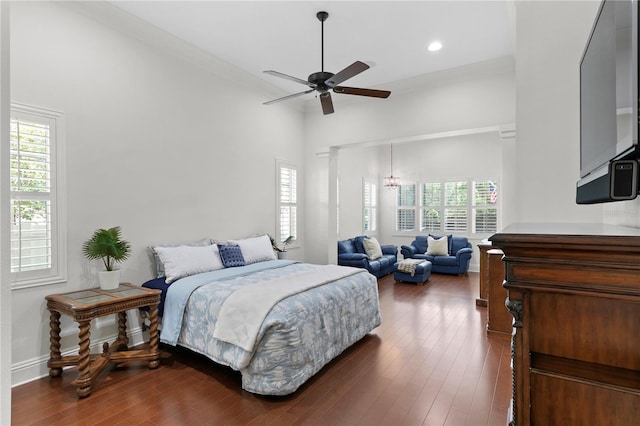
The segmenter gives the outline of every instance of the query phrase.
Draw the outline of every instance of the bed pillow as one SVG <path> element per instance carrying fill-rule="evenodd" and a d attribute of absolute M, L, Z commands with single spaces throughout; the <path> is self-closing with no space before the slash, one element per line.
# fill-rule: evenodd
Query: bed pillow
<path fill-rule="evenodd" d="M 428 245 L 426 254 L 429 255 L 435 256 L 444 255 L 442 256 L 448 255 L 448 237 L 443 237 L 439 239 L 436 239 L 428 235 L 427 239 Z"/>
<path fill-rule="evenodd" d="M 370 260 L 378 259 L 382 257 L 382 252 L 381 247 L 378 241 L 374 238 L 368 238 L 363 240 L 363 245 L 366 253 Z"/>
<path fill-rule="evenodd" d="M 254 263 L 271 260 L 275 260 L 276 256 L 273 249 L 270 238 L 266 235 L 254 237 L 239 240 L 233 240 L 228 242 L 239 246 L 244 260 L 244 264 L 248 265 Z"/>
<path fill-rule="evenodd" d="M 217 246 L 223 263 L 225 268 L 234 267 L 245 266 L 245 261 L 242 252 L 239 245 L 233 244 L 218 244 Z"/>
<path fill-rule="evenodd" d="M 180 278 L 200 273 L 221 269 L 224 267 L 218 253 L 218 247 L 214 245 L 209 245 L 205 246 L 187 246 L 165 247 L 156 247 L 155 249 L 164 266 L 164 270 L 167 283 L 171 283 Z"/>
<path fill-rule="evenodd" d="M 149 249 L 154 258 L 156 269 L 156 277 L 160 278 L 165 276 L 164 266 L 157 253 L 156 248 L 168 247 L 191 246 L 208 246 L 214 243 L 209 239 L 205 239 L 189 243 L 179 244 L 167 244 L 157 245 L 149 247 Z"/>

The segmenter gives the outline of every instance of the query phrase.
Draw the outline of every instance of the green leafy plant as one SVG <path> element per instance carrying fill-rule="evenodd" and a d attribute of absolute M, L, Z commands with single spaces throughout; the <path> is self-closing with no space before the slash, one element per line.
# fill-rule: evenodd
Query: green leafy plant
<path fill-rule="evenodd" d="M 107 229 L 100 229 L 96 230 L 91 238 L 84 243 L 82 248 L 84 256 L 90 260 L 101 259 L 107 271 L 112 271 L 115 263 L 121 262 L 127 259 L 131 251 L 131 247 L 129 242 L 122 240 L 120 226 Z"/>
<path fill-rule="evenodd" d="M 275 238 L 270 235 L 269 236 L 272 246 L 273 249 L 278 252 L 286 252 L 286 248 L 288 244 L 289 246 L 293 241 L 294 237 L 292 236 L 287 237 L 286 239 L 282 241 L 282 247 L 279 246 L 275 239 Z"/>

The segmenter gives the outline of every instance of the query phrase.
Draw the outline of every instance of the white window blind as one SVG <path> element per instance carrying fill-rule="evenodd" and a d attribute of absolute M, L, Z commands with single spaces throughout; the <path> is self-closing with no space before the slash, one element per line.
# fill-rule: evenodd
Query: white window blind
<path fill-rule="evenodd" d="M 442 226 L 442 184 L 439 182 L 431 182 L 422 184 L 420 227 L 421 232 L 436 232 L 441 230 Z"/>
<path fill-rule="evenodd" d="M 473 232 L 478 233 L 493 233 L 497 232 L 497 203 L 498 201 L 497 186 L 492 180 L 473 181 L 473 206 L 472 210 L 473 222 Z"/>
<path fill-rule="evenodd" d="M 455 182 L 445 182 L 444 225 L 444 232 L 462 232 L 467 231 L 468 227 L 467 190 L 468 185 L 466 181 L 459 181 Z"/>
<path fill-rule="evenodd" d="M 294 165 L 282 162 L 278 162 L 277 168 L 278 172 L 278 222 L 276 240 L 282 242 L 291 236 L 295 242 L 298 239 L 297 232 L 297 170 Z"/>
<path fill-rule="evenodd" d="M 15 287 L 58 282 L 64 279 L 64 245 L 61 236 L 61 209 L 59 201 L 60 188 L 59 161 L 58 155 L 61 143 L 57 126 L 62 119 L 59 114 L 24 106 L 12 105 L 10 125 L 10 166 L 11 250 L 11 273 Z"/>
<path fill-rule="evenodd" d="M 396 231 L 415 231 L 416 211 L 416 184 L 406 184 L 398 186 L 397 193 L 396 227 Z"/>
<path fill-rule="evenodd" d="M 363 231 L 368 232 L 372 232 L 376 230 L 377 226 L 377 185 L 374 183 L 365 181 L 363 185 Z"/>
<path fill-rule="evenodd" d="M 454 233 L 467 234 L 471 232 L 477 234 L 489 234 L 497 232 L 498 224 L 498 206 L 497 185 L 494 180 L 469 179 L 452 181 L 428 181 L 420 184 L 419 208 L 418 212 L 419 228 L 420 232 L 429 233 Z M 414 186 L 408 186 L 398 194 L 398 201 L 396 211 L 396 231 L 403 230 L 413 231 L 415 217 L 413 203 Z"/>

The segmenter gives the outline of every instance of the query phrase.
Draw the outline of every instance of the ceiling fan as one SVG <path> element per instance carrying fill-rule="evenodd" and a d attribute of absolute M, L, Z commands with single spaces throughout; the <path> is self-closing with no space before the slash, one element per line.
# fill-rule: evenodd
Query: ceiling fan
<path fill-rule="evenodd" d="M 382 98 L 387 98 L 391 93 L 390 91 L 382 90 L 339 86 L 339 84 L 359 74 L 369 68 L 370 66 L 360 61 L 356 61 L 336 74 L 324 71 L 324 22 L 329 16 L 328 12 L 324 11 L 320 11 L 315 15 L 321 23 L 321 65 L 322 71 L 310 74 L 306 81 L 286 74 L 271 70 L 264 71 L 264 73 L 296 82 L 298 82 L 311 88 L 305 91 L 293 94 L 269 101 L 263 103 L 267 105 L 304 95 L 316 91 L 319 93 L 323 113 L 326 115 L 334 112 L 333 103 L 330 92 L 332 89 L 334 93 Z"/>

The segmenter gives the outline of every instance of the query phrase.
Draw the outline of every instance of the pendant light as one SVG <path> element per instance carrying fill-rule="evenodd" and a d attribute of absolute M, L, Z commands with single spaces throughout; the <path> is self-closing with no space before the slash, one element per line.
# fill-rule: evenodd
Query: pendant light
<path fill-rule="evenodd" d="M 393 146 L 394 145 L 390 144 L 390 162 L 391 168 L 390 166 L 391 171 L 390 175 L 384 178 L 383 182 L 383 186 L 388 189 L 393 189 L 397 188 L 400 184 L 400 178 L 396 176 L 393 175 Z"/>

